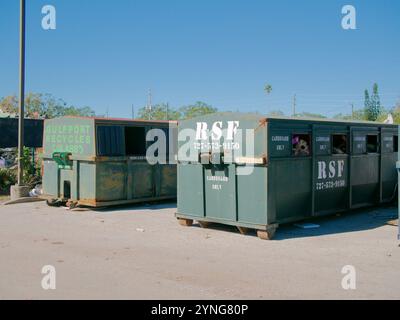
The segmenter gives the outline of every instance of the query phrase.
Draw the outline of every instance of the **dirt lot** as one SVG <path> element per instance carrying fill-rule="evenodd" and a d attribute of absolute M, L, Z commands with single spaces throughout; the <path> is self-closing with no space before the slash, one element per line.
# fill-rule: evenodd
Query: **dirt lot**
<path fill-rule="evenodd" d="M 396 239 L 397 227 L 385 225 L 397 213 L 395 208 L 376 209 L 335 217 L 317 220 L 321 227 L 317 229 L 301 229 L 290 225 L 279 228 L 274 241 L 261 241 L 254 235 L 242 236 L 233 228 L 213 227 L 205 230 L 195 225 L 189 228 L 179 226 L 173 215 L 176 209 L 175 204 L 165 204 L 153 206 L 128 207 L 96 212 L 91 211 L 75 212 L 60 208 L 50 208 L 43 202 L 0 207 L 0 299 L 91 299 L 244 299 L 335 298 L 400 299 L 400 248 Z M 44 265 L 53 265 L 56 269 L 56 290 L 44 290 L 41 286 L 42 277 L 41 270 Z M 344 265 L 353 265 L 356 270 L 356 290 L 344 290 L 341 285 L 343 275 L 341 271 Z"/>

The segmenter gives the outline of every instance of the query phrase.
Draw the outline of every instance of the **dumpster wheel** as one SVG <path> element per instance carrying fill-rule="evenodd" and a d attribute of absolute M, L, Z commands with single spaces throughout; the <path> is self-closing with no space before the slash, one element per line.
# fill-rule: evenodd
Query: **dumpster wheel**
<path fill-rule="evenodd" d="M 62 206 L 63 202 L 59 199 L 47 199 L 46 202 L 47 205 L 53 207 L 58 207 Z"/>
<path fill-rule="evenodd" d="M 66 203 L 66 205 L 70 210 L 74 209 L 78 207 L 78 202 L 70 200 Z"/>
<path fill-rule="evenodd" d="M 240 234 L 245 235 L 247 235 L 250 229 L 248 228 L 238 226 L 237 228 L 240 233 Z"/>
<path fill-rule="evenodd" d="M 198 221 L 198 222 L 200 226 L 200 227 L 204 229 L 209 227 L 210 223 L 211 222 L 203 221 Z"/>
<path fill-rule="evenodd" d="M 277 227 L 278 226 L 270 226 L 272 227 L 268 227 L 267 230 L 257 230 L 257 234 L 258 238 L 262 239 L 263 240 L 272 240 L 275 234 Z"/>

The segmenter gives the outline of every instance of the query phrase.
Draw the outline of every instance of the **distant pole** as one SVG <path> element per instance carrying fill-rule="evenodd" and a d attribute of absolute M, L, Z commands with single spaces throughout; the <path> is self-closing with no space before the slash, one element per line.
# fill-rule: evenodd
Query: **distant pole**
<path fill-rule="evenodd" d="M 18 186 L 22 186 L 23 180 L 23 159 L 24 137 L 24 110 L 25 106 L 24 102 L 25 96 L 25 0 L 20 0 L 20 58 L 19 75 L 20 79 L 19 104 L 19 114 L 18 137 Z"/>
<path fill-rule="evenodd" d="M 131 109 L 132 113 L 132 119 L 135 119 L 135 115 L 134 106 L 132 103 L 132 111 Z"/>
<path fill-rule="evenodd" d="M 296 94 L 294 94 L 293 101 L 293 109 L 292 114 L 293 112 L 293 116 L 294 118 L 296 114 L 296 110 L 297 98 Z"/>
<path fill-rule="evenodd" d="M 152 94 L 151 89 L 149 89 L 148 96 L 148 107 L 149 115 L 149 119 L 151 119 L 152 105 Z"/>
<path fill-rule="evenodd" d="M 354 103 L 351 103 L 351 106 L 352 110 L 351 108 L 352 112 L 351 110 L 352 114 L 351 112 L 352 118 L 353 120 L 354 118 Z"/>
<path fill-rule="evenodd" d="M 167 103 L 166 106 L 166 120 L 168 120 L 169 114 L 169 103 Z"/>

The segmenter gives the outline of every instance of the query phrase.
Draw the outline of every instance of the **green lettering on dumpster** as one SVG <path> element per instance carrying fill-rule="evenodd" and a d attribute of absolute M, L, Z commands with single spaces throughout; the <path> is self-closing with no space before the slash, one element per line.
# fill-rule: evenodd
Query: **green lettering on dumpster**
<path fill-rule="evenodd" d="M 68 152 L 74 154 L 84 154 L 86 149 L 92 144 L 92 137 L 90 132 L 91 126 L 89 125 L 47 125 L 45 131 L 45 137 L 46 145 L 54 151 L 61 152 Z"/>

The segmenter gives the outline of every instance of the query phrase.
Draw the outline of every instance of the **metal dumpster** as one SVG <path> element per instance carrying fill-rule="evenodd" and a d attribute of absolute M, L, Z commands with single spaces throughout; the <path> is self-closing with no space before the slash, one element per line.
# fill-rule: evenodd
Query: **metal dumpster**
<path fill-rule="evenodd" d="M 176 143 L 177 123 L 165 121 L 147 121 L 95 118 L 65 117 L 45 121 L 44 130 L 43 181 L 43 197 L 47 199 L 49 204 L 63 202 L 71 206 L 80 205 L 94 207 L 101 207 L 147 201 L 170 199 L 176 198 Z M 147 151 L 158 142 L 164 143 L 164 148 L 157 148 L 150 160 Z M 164 142 L 156 135 L 164 132 Z"/>
<path fill-rule="evenodd" d="M 180 122 L 178 128 L 178 207 L 176 215 L 181 225 L 191 225 L 195 219 L 203 226 L 213 222 L 236 226 L 242 234 L 251 229 L 257 230 L 258 236 L 263 239 L 271 239 L 278 225 L 367 206 L 373 206 L 394 200 L 397 182 L 396 163 L 398 148 L 398 135 L 397 126 L 370 122 L 353 122 L 343 121 L 270 117 L 266 118 L 256 114 L 220 113 Z"/>

